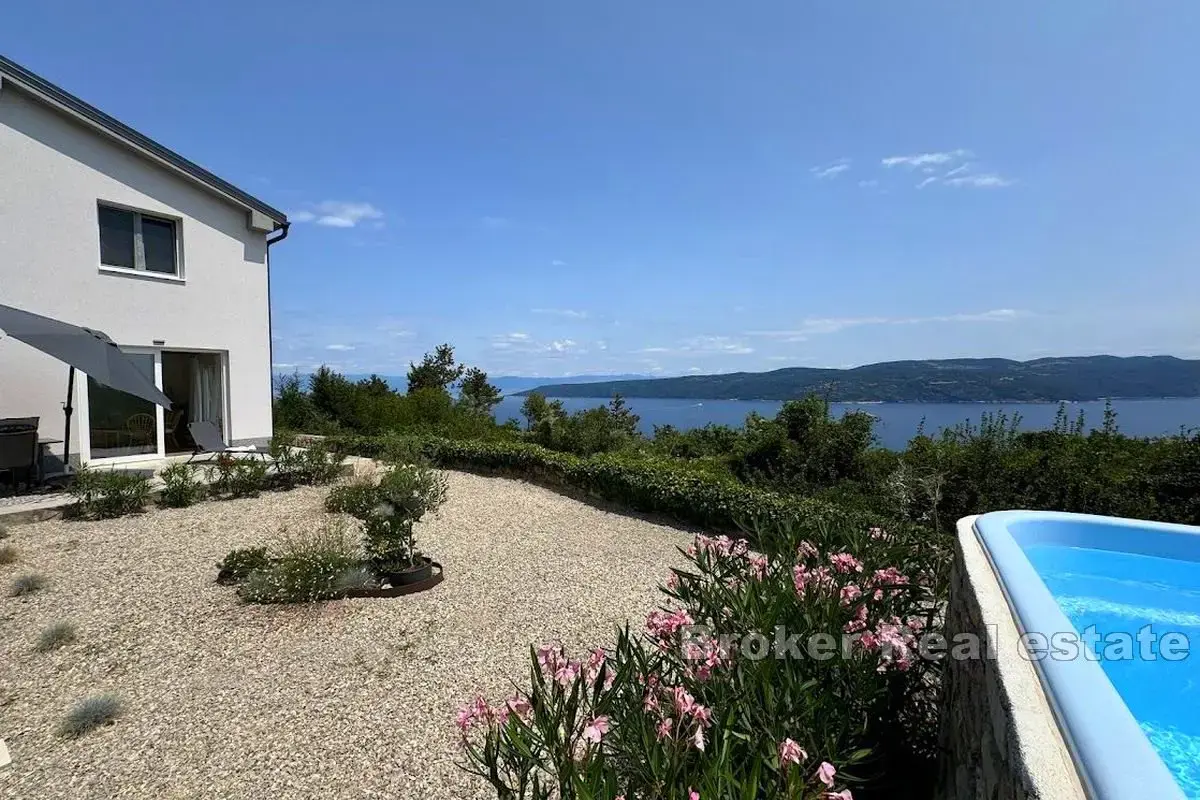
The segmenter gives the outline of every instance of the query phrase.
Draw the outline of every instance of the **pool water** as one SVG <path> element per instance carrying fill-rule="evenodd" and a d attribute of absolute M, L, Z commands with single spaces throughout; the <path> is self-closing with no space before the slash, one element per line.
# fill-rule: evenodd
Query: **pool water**
<path fill-rule="evenodd" d="M 1188 798 L 1200 800 L 1200 652 L 1177 660 L 1159 658 L 1162 635 L 1173 632 L 1184 635 L 1189 643 L 1200 649 L 1200 562 L 1057 544 L 1030 543 L 1021 548 L 1069 620 L 1081 635 L 1092 625 L 1101 638 L 1094 648 L 1103 670 Z M 1146 625 L 1155 638 L 1148 645 L 1149 659 L 1135 638 L 1129 646 L 1118 645 L 1112 634 L 1124 633 L 1134 638 Z"/>

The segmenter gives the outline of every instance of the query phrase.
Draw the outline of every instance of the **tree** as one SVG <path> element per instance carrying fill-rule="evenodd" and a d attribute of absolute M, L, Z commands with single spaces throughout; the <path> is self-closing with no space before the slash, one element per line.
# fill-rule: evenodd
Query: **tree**
<path fill-rule="evenodd" d="M 493 407 L 501 401 L 501 392 L 497 387 L 489 383 L 487 374 L 481 369 L 477 367 L 467 369 L 460 385 L 459 404 L 472 413 L 485 414 L 490 414 Z"/>
<path fill-rule="evenodd" d="M 437 389 L 447 392 L 463 375 L 466 366 L 455 363 L 453 346 L 447 343 L 438 345 L 433 353 L 426 353 L 418 366 L 410 362 L 410 369 L 408 373 L 408 392 L 412 393 L 423 389 Z"/>

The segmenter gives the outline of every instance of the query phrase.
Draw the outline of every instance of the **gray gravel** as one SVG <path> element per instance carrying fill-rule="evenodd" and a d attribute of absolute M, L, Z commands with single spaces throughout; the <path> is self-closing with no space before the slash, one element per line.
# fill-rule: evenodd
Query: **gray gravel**
<path fill-rule="evenodd" d="M 403 598 L 343 600 L 297 608 L 241 605 L 231 589 L 214 585 L 215 563 L 231 548 L 265 542 L 284 524 L 297 528 L 321 523 L 324 490 L 310 488 L 102 522 L 48 522 L 12 527 L 10 540 L 20 549 L 21 563 L 0 567 L 0 590 L 24 571 L 42 572 L 50 585 L 35 596 L 0 598 L 0 738 L 6 739 L 14 764 L 0 773 L 0 798 L 486 798 L 488 791 L 459 770 L 452 711 L 477 690 L 497 698 L 527 672 L 528 645 L 558 638 L 576 652 L 584 646 L 611 643 L 614 626 L 630 618 L 637 624 L 662 598 L 655 589 L 689 538 L 678 530 L 599 510 L 519 481 L 450 473 L 450 496 L 438 517 L 418 526 L 419 541 L 446 569 L 446 581 L 431 591 Z M 125 710 L 116 723 L 71 742 L 57 737 L 54 729 L 74 702 L 105 691 L 120 696 Z M 77 625 L 79 640 L 49 654 L 33 652 L 39 631 L 58 619 Z"/>

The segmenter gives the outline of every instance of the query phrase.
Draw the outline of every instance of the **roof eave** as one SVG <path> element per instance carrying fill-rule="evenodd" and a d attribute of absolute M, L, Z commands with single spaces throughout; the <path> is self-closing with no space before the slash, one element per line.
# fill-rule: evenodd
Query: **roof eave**
<path fill-rule="evenodd" d="M 279 228 L 287 223 L 286 214 L 241 190 L 200 166 L 131 128 L 59 87 L 0 55 L 0 84 L 7 82 L 132 149 L 148 159 L 170 170 L 237 205 L 268 217 Z"/>

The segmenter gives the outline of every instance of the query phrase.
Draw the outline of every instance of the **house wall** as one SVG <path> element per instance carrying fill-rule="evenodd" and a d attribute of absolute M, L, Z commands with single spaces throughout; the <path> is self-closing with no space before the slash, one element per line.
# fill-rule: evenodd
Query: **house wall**
<path fill-rule="evenodd" d="M 271 435 L 271 393 L 266 234 L 247 229 L 245 210 L 216 196 L 6 83 L 0 84 L 0 303 L 103 331 L 122 346 L 150 347 L 159 339 L 166 349 L 227 351 L 230 438 L 241 441 Z M 101 272 L 97 209 L 100 200 L 181 219 L 182 281 Z M 61 439 L 67 367 L 19 342 L 0 339 L 0 416 L 41 416 L 41 435 Z M 80 431 L 88 422 L 79 412 L 72 421 L 72 453 L 80 452 Z M 81 394 L 87 382 L 76 380 Z"/>

